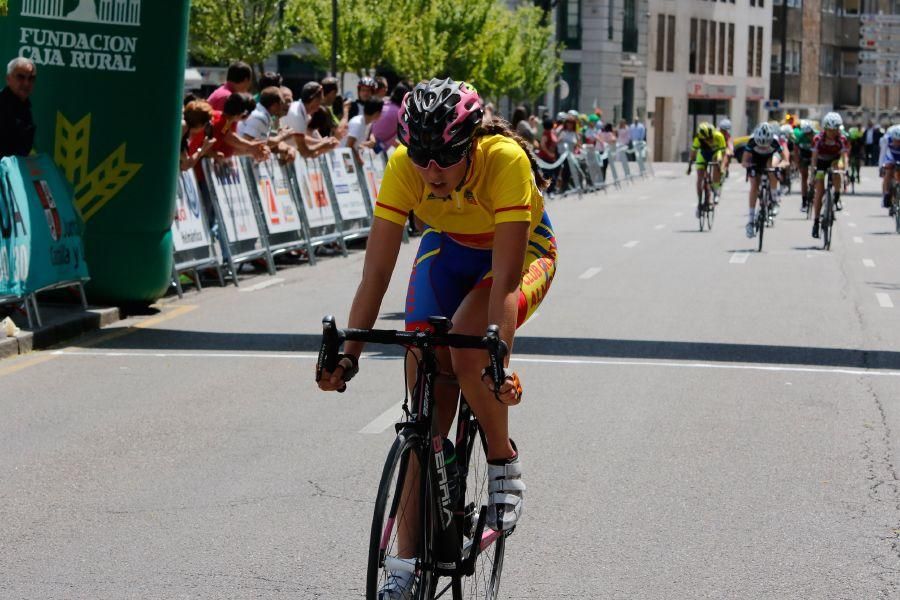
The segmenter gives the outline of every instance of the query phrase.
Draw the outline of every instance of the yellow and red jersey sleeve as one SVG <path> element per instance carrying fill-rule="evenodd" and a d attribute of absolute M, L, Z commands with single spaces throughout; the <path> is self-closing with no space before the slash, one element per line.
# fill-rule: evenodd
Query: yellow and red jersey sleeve
<path fill-rule="evenodd" d="M 490 151 L 491 175 L 488 182 L 494 213 L 494 223 L 517 222 L 529 222 L 533 221 L 532 210 L 532 199 L 534 187 L 534 178 L 528 156 L 516 143 L 496 144 Z"/>
<path fill-rule="evenodd" d="M 390 159 L 387 165 L 374 211 L 374 216 L 402 225 L 406 224 L 409 211 L 414 209 L 424 190 L 424 183 L 407 156 L 405 147 L 399 146 Z"/>

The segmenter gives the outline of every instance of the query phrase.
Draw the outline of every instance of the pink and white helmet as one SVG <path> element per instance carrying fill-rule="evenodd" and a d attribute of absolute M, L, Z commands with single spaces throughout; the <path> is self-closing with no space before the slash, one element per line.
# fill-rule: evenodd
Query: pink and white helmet
<path fill-rule="evenodd" d="M 458 82 L 448 79 L 433 79 L 426 83 L 421 83 L 405 96 L 401 104 L 398 126 L 398 138 L 401 143 L 414 152 L 457 153 L 461 155 L 468 150 L 476 128 L 481 124 L 483 117 L 483 109 L 481 101 L 475 89 L 464 82 Z"/>

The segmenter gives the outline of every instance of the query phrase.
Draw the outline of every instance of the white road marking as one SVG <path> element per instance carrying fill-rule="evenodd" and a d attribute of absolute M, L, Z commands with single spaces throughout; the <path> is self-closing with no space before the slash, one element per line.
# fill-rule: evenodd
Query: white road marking
<path fill-rule="evenodd" d="M 900 371 L 890 370 L 786 366 L 733 364 L 725 363 L 718 364 L 708 363 L 627 360 L 577 359 L 557 359 L 512 357 L 511 361 L 524 363 L 614 366 L 657 367 L 674 368 L 750 370 L 781 372 L 840 374 L 855 376 L 879 376 L 900 377 Z M 289 353 L 211 353 L 189 352 L 159 353 L 137 352 L 109 352 L 66 350 L 60 350 L 49 353 L 54 355 L 71 357 L 88 356 L 98 357 L 167 358 L 219 358 L 240 359 L 244 358 L 308 360 L 317 360 L 318 354 Z M 362 358 L 387 361 L 401 360 L 403 356 L 364 353 Z"/>
<path fill-rule="evenodd" d="M 284 282 L 285 280 L 281 278 L 275 278 L 266 280 L 252 286 L 239 288 L 239 292 L 252 292 L 257 291 L 273 286 L 277 285 Z"/>
<path fill-rule="evenodd" d="M 859 236 L 854 236 L 853 238 L 853 242 L 858 244 L 862 244 L 863 242 L 863 238 Z"/>
<path fill-rule="evenodd" d="M 633 240 L 624 244 L 625 249 L 626 248 L 633 248 L 639 244 L 640 242 L 637 240 Z"/>
<path fill-rule="evenodd" d="M 882 308 L 893 308 L 894 305 L 888 293 L 876 293 L 875 295 L 877 300 L 879 304 Z"/>
<path fill-rule="evenodd" d="M 674 217 L 679 217 L 683 216 L 684 213 L 682 212 L 676 212 L 674 215 Z"/>
<path fill-rule="evenodd" d="M 742 264 L 746 263 L 750 255 L 750 252 L 736 252 L 732 254 L 732 255 L 729 261 L 732 264 Z"/>
<path fill-rule="evenodd" d="M 651 196 L 649 195 L 643 195 L 638 197 L 638 200 L 646 200 L 651 198 Z"/>
<path fill-rule="evenodd" d="M 656 230 L 660 230 L 664 228 L 665 228 L 665 224 L 658 224 L 653 228 Z"/>
<path fill-rule="evenodd" d="M 872 259 L 864 258 L 866 259 L 862 259 L 862 262 L 865 267 L 870 268 L 874 268 L 875 266 L 875 261 Z"/>
<path fill-rule="evenodd" d="M 359 431 L 362 434 L 378 434 L 384 431 L 395 423 L 403 416 L 402 407 L 402 401 L 389 408 Z"/>
<path fill-rule="evenodd" d="M 588 269 L 579 276 L 579 279 L 589 279 L 593 277 L 602 271 L 602 267 L 593 267 Z"/>
<path fill-rule="evenodd" d="M 857 227 L 857 224 L 853 222 L 848 222 L 848 226 L 853 228 Z"/>

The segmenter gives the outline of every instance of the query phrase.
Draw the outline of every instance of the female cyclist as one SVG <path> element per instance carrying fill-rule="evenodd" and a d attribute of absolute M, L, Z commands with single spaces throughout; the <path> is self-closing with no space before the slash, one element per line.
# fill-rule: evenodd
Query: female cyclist
<path fill-rule="evenodd" d="M 500 336 L 512 349 L 515 330 L 534 312 L 548 290 L 555 272 L 556 244 L 540 191 L 547 185 L 529 146 L 497 117 L 482 125 L 483 107 L 475 89 L 462 82 L 436 79 L 418 85 L 403 100 L 399 114 L 398 137 L 401 144 L 388 162 L 367 247 L 362 279 L 351 307 L 348 323 L 351 328 L 371 328 L 375 323 L 396 262 L 408 213 L 411 209 L 426 226 L 410 277 L 405 310 L 406 329 L 427 328 L 429 315 L 451 317 L 454 333 L 483 335 L 489 323 L 500 325 Z M 436 387 L 437 417 L 445 437 L 451 425 L 460 387 L 486 434 L 491 495 L 486 524 L 497 531 L 511 530 L 521 515 L 525 488 L 517 450 L 508 433 L 508 407 L 521 401 L 521 386 L 515 373 L 509 375 L 495 398 L 493 384 L 483 372 L 487 358 L 483 350 L 446 349 L 438 356 L 443 370 L 441 383 Z M 348 342 L 334 373 L 323 373 L 318 386 L 325 391 L 340 390 L 357 371 L 363 344 Z M 408 597 L 413 575 L 400 572 L 393 574 L 379 597 L 392 600 Z"/>

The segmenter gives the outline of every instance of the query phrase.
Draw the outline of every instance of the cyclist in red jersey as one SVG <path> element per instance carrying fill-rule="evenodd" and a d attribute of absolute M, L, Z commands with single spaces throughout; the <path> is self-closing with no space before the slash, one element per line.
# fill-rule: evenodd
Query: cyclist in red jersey
<path fill-rule="evenodd" d="M 812 151 L 812 163 L 815 167 L 816 173 L 814 203 L 814 220 L 812 232 L 812 237 L 818 238 L 820 226 L 819 221 L 825 187 L 824 178 L 828 169 L 841 170 L 848 164 L 849 160 L 850 145 L 848 139 L 839 131 L 843 120 L 837 112 L 829 112 L 823 119 L 823 131 L 814 137 Z M 839 173 L 833 173 L 833 185 L 836 211 L 843 209 L 840 202 L 841 178 Z"/>

